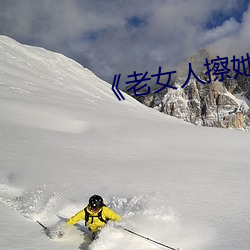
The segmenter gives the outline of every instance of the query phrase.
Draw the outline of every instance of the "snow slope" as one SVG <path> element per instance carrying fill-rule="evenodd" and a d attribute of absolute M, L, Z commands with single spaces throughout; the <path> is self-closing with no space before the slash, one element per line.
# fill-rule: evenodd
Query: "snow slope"
<path fill-rule="evenodd" d="M 188 124 L 143 106 L 125 94 L 126 101 L 119 102 L 111 90 L 111 86 L 80 65 L 62 55 L 39 48 L 22 45 L 7 37 L 0 36 L 0 196 L 1 225 L 0 249 L 79 249 L 102 250 L 107 249 L 134 250 L 141 249 L 145 250 L 162 249 L 161 247 L 109 225 L 103 230 L 98 240 L 91 244 L 82 231 L 86 231 L 82 223 L 69 229 L 63 239 L 51 239 L 45 235 L 41 227 L 36 223 L 36 219 L 53 228 L 59 220 L 58 215 L 68 218 L 84 207 L 87 203 L 89 196 L 96 193 L 102 195 L 107 205 L 123 216 L 123 226 L 138 233 L 173 247 L 180 247 L 186 250 L 210 250 L 214 249 L 227 250 L 248 250 L 250 246 L 250 200 L 250 181 L 249 152 L 250 136 L 248 132 L 199 127 Z"/>

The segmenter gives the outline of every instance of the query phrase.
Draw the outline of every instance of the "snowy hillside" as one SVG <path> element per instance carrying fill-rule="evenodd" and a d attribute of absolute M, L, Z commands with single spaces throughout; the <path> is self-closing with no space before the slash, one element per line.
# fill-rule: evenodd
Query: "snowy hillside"
<path fill-rule="evenodd" d="M 87 237 L 83 235 L 84 228 L 75 226 L 68 231 L 63 239 L 52 239 L 46 236 L 35 220 L 39 220 L 52 228 L 59 220 L 58 215 L 67 218 L 75 214 L 87 204 L 89 196 L 96 193 L 102 195 L 106 204 L 122 216 L 124 227 L 175 248 L 180 247 L 186 250 L 248 250 L 250 246 L 250 200 L 250 158 L 249 154 L 250 136 L 248 132 L 199 127 L 194 126 L 165 115 L 144 106 L 125 94 L 126 101 L 119 102 L 111 90 L 111 86 L 77 63 L 61 55 L 40 48 L 24 46 L 9 38 L 0 35 L 0 199 L 1 225 L 0 248 L 5 250 L 22 249 L 46 249 L 135 250 L 139 249 L 148 250 L 164 248 L 109 225 L 102 232 L 99 238 L 91 244 Z"/>

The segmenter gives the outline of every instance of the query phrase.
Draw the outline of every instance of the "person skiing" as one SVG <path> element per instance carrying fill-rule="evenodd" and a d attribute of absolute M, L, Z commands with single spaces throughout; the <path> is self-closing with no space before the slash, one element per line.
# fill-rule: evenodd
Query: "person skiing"
<path fill-rule="evenodd" d="M 67 224 L 73 225 L 80 221 L 81 220 L 85 220 L 85 225 L 88 227 L 92 234 L 92 238 L 94 239 L 102 227 L 104 227 L 109 220 L 114 221 L 120 222 L 122 220 L 121 217 L 112 210 L 105 205 L 101 196 L 97 195 L 94 195 L 89 198 L 89 203 L 86 207 L 70 218 L 67 222 Z"/>

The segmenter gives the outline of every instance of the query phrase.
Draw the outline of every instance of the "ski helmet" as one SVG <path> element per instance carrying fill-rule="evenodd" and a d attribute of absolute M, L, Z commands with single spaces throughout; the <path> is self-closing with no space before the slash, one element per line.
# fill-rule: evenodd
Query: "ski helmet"
<path fill-rule="evenodd" d="M 94 195 L 90 197 L 89 201 L 89 205 L 91 209 L 96 210 L 97 210 L 103 207 L 104 204 L 103 201 L 102 197 L 98 195 Z"/>

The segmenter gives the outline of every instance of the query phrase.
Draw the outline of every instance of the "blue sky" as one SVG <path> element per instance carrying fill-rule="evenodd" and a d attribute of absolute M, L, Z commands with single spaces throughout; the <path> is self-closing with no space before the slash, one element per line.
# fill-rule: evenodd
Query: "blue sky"
<path fill-rule="evenodd" d="M 214 54 L 223 56 L 244 55 L 250 51 L 249 45 L 250 31 L 250 19 L 249 0 L 125 0 L 46 0 L 42 1 L 24 0 L 0 0 L 0 34 L 9 36 L 20 42 L 38 46 L 62 53 L 76 60 L 103 79 L 111 83 L 115 74 L 120 74 L 125 77 L 135 71 L 143 73 L 147 71 L 152 74 L 157 72 L 159 66 L 163 67 L 163 70 L 170 71 L 175 70 L 176 66 L 185 58 L 200 49 L 205 47 L 210 49 Z"/>
<path fill-rule="evenodd" d="M 244 13 L 248 8 L 249 1 L 247 0 L 239 0 L 236 7 L 231 9 L 229 12 L 224 12 L 223 9 L 219 9 L 211 13 L 211 17 L 207 20 L 206 24 L 206 28 L 209 29 L 215 28 L 223 24 L 225 20 L 227 20 L 233 17 L 237 22 L 241 23 L 242 21 L 243 15 Z"/>

